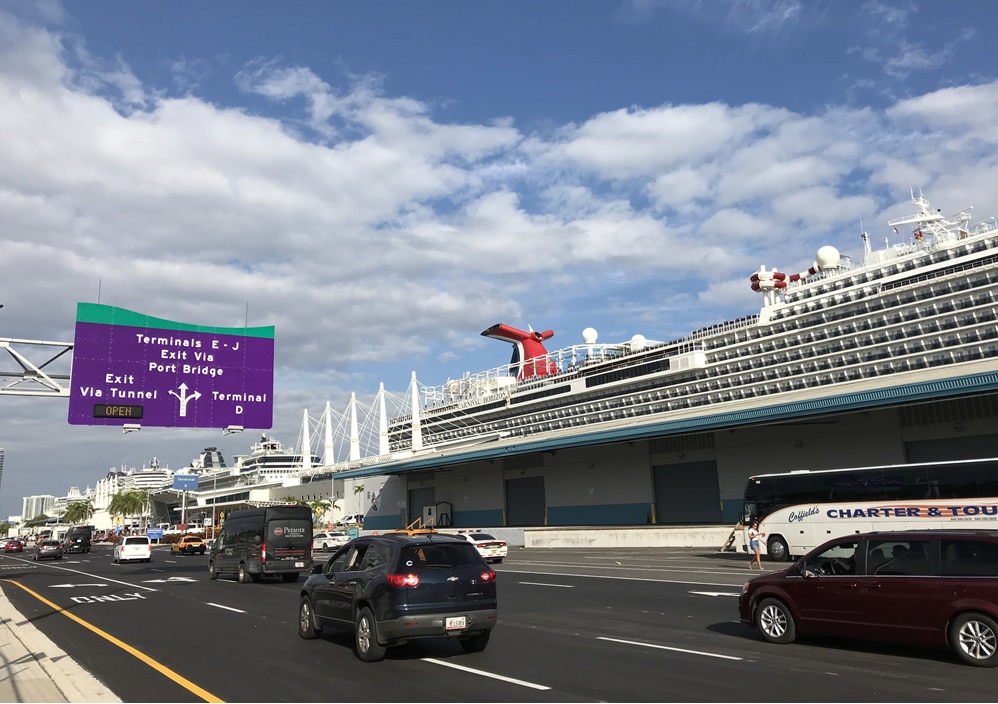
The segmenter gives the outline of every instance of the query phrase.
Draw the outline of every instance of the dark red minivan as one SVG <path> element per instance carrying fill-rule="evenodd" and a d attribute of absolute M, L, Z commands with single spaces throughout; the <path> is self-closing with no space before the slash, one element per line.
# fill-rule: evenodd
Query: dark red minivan
<path fill-rule="evenodd" d="M 816 634 L 872 640 L 949 646 L 964 663 L 985 667 L 998 666 L 998 531 L 925 530 L 857 534 L 829 541 L 804 556 L 787 569 L 751 579 L 744 586 L 738 602 L 741 622 L 753 625 L 765 641 L 790 644 L 800 634 Z"/>

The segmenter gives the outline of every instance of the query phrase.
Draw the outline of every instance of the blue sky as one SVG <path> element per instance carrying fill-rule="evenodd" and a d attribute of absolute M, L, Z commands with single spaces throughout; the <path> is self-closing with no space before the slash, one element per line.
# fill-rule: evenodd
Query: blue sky
<path fill-rule="evenodd" d="M 993 44 L 998 32 L 998 7 L 990 2 L 869 2 L 784 0 L 567 2 L 159 3 L 28 3 L 0 0 L 0 263 L 0 337 L 71 341 L 77 301 L 100 301 L 160 318 L 216 326 L 268 325 L 277 328 L 274 435 L 295 444 L 304 409 L 317 416 L 327 401 L 342 411 L 351 392 L 368 403 L 382 381 L 390 392 L 404 394 L 411 370 L 428 386 L 508 362 L 509 348 L 478 334 L 494 322 L 556 330 L 548 349 L 576 343 L 583 327 L 596 327 L 603 342 L 676 338 L 704 325 L 758 312 L 747 278 L 760 267 L 806 270 L 821 244 L 861 257 L 861 226 L 879 243 L 892 236 L 885 219 L 909 211 L 912 187 L 949 213 L 973 204 L 980 218 L 998 211 L 998 79 Z M 20 496 L 90 486 L 112 467 L 140 466 L 154 457 L 178 470 L 210 444 L 229 457 L 245 451 L 253 436 L 221 437 L 210 431 L 147 428 L 141 434 L 66 425 L 66 400 L 0 396 L 0 446 L 6 449 L 0 517 L 19 511 Z"/>

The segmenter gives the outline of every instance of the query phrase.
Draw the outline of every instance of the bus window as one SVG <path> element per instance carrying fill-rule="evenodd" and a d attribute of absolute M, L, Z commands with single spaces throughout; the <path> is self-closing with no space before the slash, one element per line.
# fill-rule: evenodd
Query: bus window
<path fill-rule="evenodd" d="M 918 468 L 916 469 L 886 469 L 883 474 L 883 482 L 886 500 L 921 500 L 939 497 L 938 485 L 929 481 L 926 469 Z"/>
<path fill-rule="evenodd" d="M 882 471 L 858 471 L 856 472 L 842 472 L 832 475 L 832 486 L 828 500 L 837 501 L 877 501 L 886 499 L 884 488 L 884 477 Z"/>
<path fill-rule="evenodd" d="M 827 474 L 812 474 L 798 473 L 787 476 L 776 478 L 774 482 L 775 486 L 775 503 L 783 506 L 800 505 L 805 505 L 829 500 L 831 493 L 831 477 Z"/>

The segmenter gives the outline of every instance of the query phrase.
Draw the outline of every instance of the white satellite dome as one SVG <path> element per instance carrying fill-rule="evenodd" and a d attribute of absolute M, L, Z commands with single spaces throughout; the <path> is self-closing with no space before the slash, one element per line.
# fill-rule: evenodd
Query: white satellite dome
<path fill-rule="evenodd" d="M 598 338 L 598 334 L 596 330 L 591 327 L 586 327 L 582 332 L 582 338 L 585 344 L 594 344 Z"/>
<path fill-rule="evenodd" d="M 645 349 L 647 341 L 643 335 L 639 334 L 635 334 L 630 341 L 630 348 L 632 352 L 636 352 Z"/>
<path fill-rule="evenodd" d="M 840 252 L 833 246 L 828 245 L 820 247 L 817 253 L 815 262 L 817 266 L 816 268 L 820 270 L 838 267 L 840 262 Z"/>

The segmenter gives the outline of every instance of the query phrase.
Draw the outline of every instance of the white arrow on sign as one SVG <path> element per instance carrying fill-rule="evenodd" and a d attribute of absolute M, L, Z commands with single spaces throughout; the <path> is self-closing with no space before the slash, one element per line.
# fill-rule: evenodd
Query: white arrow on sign
<path fill-rule="evenodd" d="M 87 587 L 104 587 L 108 586 L 107 584 L 97 583 L 75 584 L 60 584 L 50 585 L 51 588 L 64 588 Z"/>
<path fill-rule="evenodd" d="M 689 593 L 693 594 L 709 596 L 713 597 L 726 596 L 739 596 L 739 593 L 714 592 L 698 591 L 690 591 Z"/>
<path fill-rule="evenodd" d="M 181 577 L 171 577 L 164 579 L 144 580 L 143 583 L 173 583 L 194 582 L 199 581 L 191 578 Z"/>

